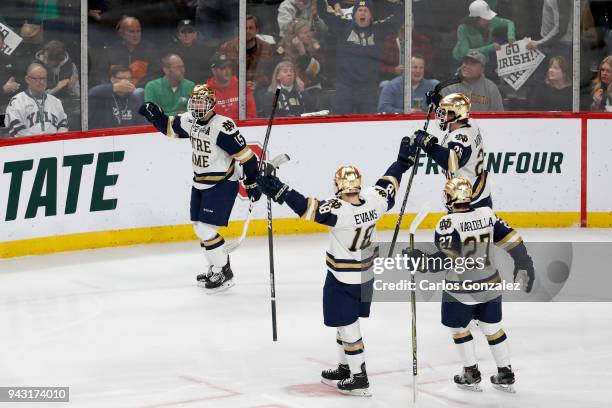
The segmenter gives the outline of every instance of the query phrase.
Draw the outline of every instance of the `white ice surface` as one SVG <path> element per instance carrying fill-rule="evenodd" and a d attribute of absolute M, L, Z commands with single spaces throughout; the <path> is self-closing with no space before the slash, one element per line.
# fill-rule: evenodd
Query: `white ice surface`
<path fill-rule="evenodd" d="M 275 250 L 279 340 L 272 343 L 267 242 L 266 238 L 249 238 L 231 258 L 237 285 L 226 293 L 210 297 L 195 285 L 195 275 L 203 271 L 204 259 L 196 242 L 114 248 L 0 260 L 0 386 L 70 386 L 71 403 L 51 406 L 86 407 L 224 407 L 241 408 L 333 407 L 412 407 L 412 367 L 409 303 L 374 303 L 371 316 L 361 322 L 373 398 L 344 397 L 319 382 L 319 371 L 336 364 L 335 330 L 323 326 L 321 305 L 326 234 L 302 236 L 275 236 Z M 612 407 L 612 303 L 504 303 L 504 329 L 508 335 L 517 379 L 515 395 L 501 393 L 490 386 L 488 378 L 496 369 L 483 334 L 474 333 L 485 392 L 477 394 L 457 389 L 451 379 L 461 366 L 449 332 L 439 323 L 439 303 L 418 303 L 419 407 L 516 407 L 595 408 Z M 612 230 L 520 230 L 527 240 L 612 240 Z M 21 403 L 15 406 L 41 408 L 40 404 Z M 418 237 L 430 236 L 432 231 L 423 231 Z"/>

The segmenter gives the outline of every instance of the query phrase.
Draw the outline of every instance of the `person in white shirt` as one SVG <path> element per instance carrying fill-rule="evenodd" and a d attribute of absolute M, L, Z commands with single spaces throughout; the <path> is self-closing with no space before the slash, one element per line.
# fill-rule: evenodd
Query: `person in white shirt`
<path fill-rule="evenodd" d="M 61 101 L 52 95 L 46 94 L 47 84 L 47 69 L 39 63 L 32 63 L 27 68 L 25 80 L 28 86 L 26 90 L 14 96 L 10 101 L 6 111 L 6 122 L 9 132 L 9 136 L 16 137 L 58 133 L 68 131 L 67 120 Z"/>

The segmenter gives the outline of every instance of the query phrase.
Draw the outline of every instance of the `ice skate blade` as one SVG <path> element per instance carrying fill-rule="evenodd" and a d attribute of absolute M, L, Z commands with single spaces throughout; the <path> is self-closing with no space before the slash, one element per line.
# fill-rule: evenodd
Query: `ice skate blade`
<path fill-rule="evenodd" d="M 338 381 L 336 380 L 331 380 L 323 378 L 321 378 L 321 383 L 334 388 L 337 388 L 337 385 Z"/>
<path fill-rule="evenodd" d="M 371 397 L 372 395 L 369 390 L 369 387 L 365 389 L 348 390 L 344 390 L 338 389 L 338 391 L 345 395 L 355 396 L 362 397 Z"/>
<path fill-rule="evenodd" d="M 216 288 L 212 289 L 207 289 L 206 293 L 209 295 L 212 295 L 220 293 L 225 291 L 229 289 L 234 286 L 236 284 L 232 281 L 234 280 L 230 280 L 225 282 L 220 286 Z"/>
<path fill-rule="evenodd" d="M 483 392 L 483 390 L 479 383 L 471 385 L 460 384 L 456 384 L 458 388 L 469 391 L 474 392 Z"/>
<path fill-rule="evenodd" d="M 508 393 L 516 393 L 516 391 L 513 385 L 511 384 L 506 385 L 498 384 L 492 384 L 494 388 L 500 391 Z"/>

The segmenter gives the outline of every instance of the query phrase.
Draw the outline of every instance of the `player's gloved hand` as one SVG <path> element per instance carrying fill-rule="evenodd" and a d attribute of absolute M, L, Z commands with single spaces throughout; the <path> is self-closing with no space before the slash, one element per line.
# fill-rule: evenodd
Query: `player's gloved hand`
<path fill-rule="evenodd" d="M 427 258 L 428 254 L 418 249 L 409 250 L 411 249 L 406 248 L 401 252 L 405 257 L 415 259 L 414 263 L 410 262 L 409 264 L 412 265 L 418 262 L 418 265 L 421 266 L 417 271 L 424 273 L 429 272 L 426 268 L 426 264 L 425 259 Z"/>
<path fill-rule="evenodd" d="M 428 106 L 432 104 L 434 104 L 434 109 L 438 107 L 440 102 L 442 98 L 442 95 L 441 95 L 435 91 L 429 91 L 427 92 L 426 93 L 426 102 Z"/>
<path fill-rule="evenodd" d="M 274 201 L 280 204 L 284 203 L 286 196 L 289 190 L 289 186 L 285 184 L 279 179 L 275 176 L 271 175 L 259 175 L 256 180 L 259 187 L 264 194 L 269 197 Z"/>
<path fill-rule="evenodd" d="M 533 265 L 531 262 L 531 264 L 520 266 L 516 266 L 514 270 L 514 283 L 520 283 L 522 288 L 526 293 L 530 293 L 533 287 L 535 276 Z"/>
<path fill-rule="evenodd" d="M 139 109 L 138 113 L 143 116 L 150 122 L 154 121 L 162 116 L 163 116 L 163 112 L 159 106 L 152 102 L 145 102 Z"/>
<path fill-rule="evenodd" d="M 251 202 L 255 202 L 259 200 L 261 197 L 262 193 L 256 181 L 257 180 L 245 180 L 243 183 L 249 199 Z"/>
<path fill-rule="evenodd" d="M 401 141 L 397 160 L 401 163 L 405 165 L 407 169 L 413 165 L 415 161 L 417 146 L 409 136 L 404 136 Z"/>
<path fill-rule="evenodd" d="M 413 143 L 415 143 L 417 147 L 419 147 L 427 152 L 434 144 L 437 144 L 438 140 L 434 135 L 430 134 L 423 130 L 418 129 L 413 136 L 414 138 Z"/>

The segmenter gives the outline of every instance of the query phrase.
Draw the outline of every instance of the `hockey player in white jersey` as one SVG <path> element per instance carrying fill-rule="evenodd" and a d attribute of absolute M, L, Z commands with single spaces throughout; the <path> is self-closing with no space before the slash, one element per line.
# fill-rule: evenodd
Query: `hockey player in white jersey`
<path fill-rule="evenodd" d="M 393 207 L 396 193 L 403 173 L 413 165 L 416 149 L 407 136 L 402 141 L 397 159 L 375 185 L 366 189 L 361 189 L 361 175 L 358 169 L 352 166 L 341 166 L 335 174 L 336 197 L 322 201 L 312 198 L 307 198 L 271 175 L 258 177 L 257 182 L 263 192 L 279 204 L 285 203 L 301 217 L 330 227 L 329 244 L 326 256 L 327 274 L 323 292 L 324 322 L 326 326 L 337 328 L 337 341 L 339 356 L 339 366 L 322 372 L 322 382 L 337 388 L 341 393 L 369 397 L 369 384 L 365 364 L 363 342 L 358 318 L 369 316 L 373 281 L 367 271 L 378 254 L 378 248 L 371 244 L 376 241 L 376 224 L 384 214 Z"/>
<path fill-rule="evenodd" d="M 232 272 L 228 255 L 224 251 L 225 240 L 217 231 L 219 226 L 227 226 L 238 190 L 238 166 L 241 166 L 245 176 L 244 185 L 251 201 L 257 201 L 261 195 L 256 183 L 258 164 L 257 158 L 246 143 L 232 119 L 215 113 L 214 109 L 216 102 L 215 91 L 206 85 L 195 85 L 188 103 L 188 112 L 174 116 L 167 116 L 155 103 L 147 102 L 138 111 L 144 116 L 162 133 L 169 137 L 190 139 L 192 150 L 193 184 L 191 194 L 191 219 L 209 265 L 207 272 L 197 276 L 198 285 L 215 292 L 228 288 L 234 285 Z"/>
<path fill-rule="evenodd" d="M 427 259 L 426 265 L 436 264 L 432 260 L 444 261 L 450 258 L 456 260 L 460 257 L 467 266 L 467 259 L 472 259 L 473 268 L 457 267 L 446 271 L 444 292 L 442 298 L 442 324 L 450 329 L 463 364 L 463 372 L 454 377 L 454 382 L 461 388 L 480 391 L 481 376 L 476 359 L 474 341 L 468 326 L 472 320 L 477 321 L 480 329 L 486 337 L 497 366 L 497 373 L 490 378 L 494 387 L 505 391 L 514 392 L 515 376 L 511 366 L 507 336 L 501 326 L 502 310 L 502 296 L 498 290 L 489 290 L 486 284 L 501 284 L 502 280 L 500 274 L 491 262 L 490 246 L 491 242 L 508 252 L 514 261 L 514 283 L 526 292 L 531 292 L 534 280 L 534 272 L 533 263 L 519 234 L 501 219 L 488 207 L 475 208 L 471 205 L 472 189 L 470 182 L 463 178 L 452 178 L 445 183 L 444 192 L 448 213 L 438 221 L 435 232 L 435 242 L 439 250 L 437 253 L 428 255 L 419 250 L 405 251 L 410 257 Z M 434 269 L 429 272 L 438 272 L 442 269 Z"/>
<path fill-rule="evenodd" d="M 488 173 L 485 168 L 485 152 L 481 133 L 479 128 L 469 118 L 471 104 L 468 97 L 460 93 L 452 93 L 442 98 L 435 112 L 440 129 L 447 132 L 444 136 L 442 141 L 439 145 L 437 138 L 423 130 L 416 131 L 414 135 L 414 142 L 422 149 L 443 169 L 448 179 L 455 177 L 462 177 L 468 179 L 472 185 L 474 194 L 472 205 L 475 208 L 486 206 L 492 208 L 492 202 L 489 184 L 487 180 Z"/>

